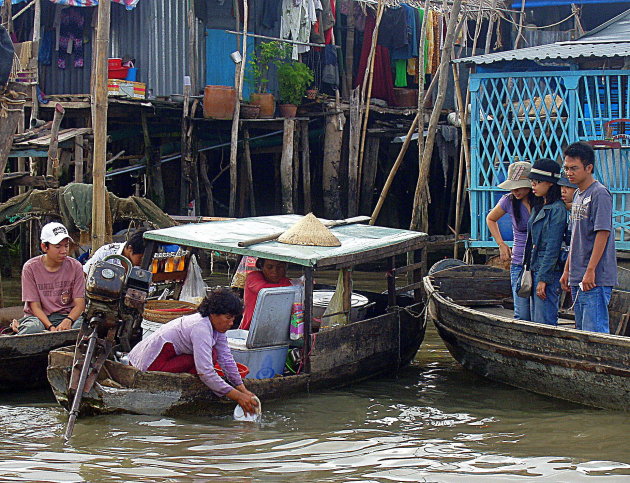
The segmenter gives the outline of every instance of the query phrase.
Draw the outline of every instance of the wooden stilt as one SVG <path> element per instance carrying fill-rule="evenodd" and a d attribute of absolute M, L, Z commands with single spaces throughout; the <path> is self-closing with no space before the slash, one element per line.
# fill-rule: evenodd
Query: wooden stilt
<path fill-rule="evenodd" d="M 237 175 L 238 171 L 237 162 L 238 134 L 239 127 L 240 107 L 240 101 L 242 98 L 242 93 L 247 51 L 247 35 L 243 35 L 241 55 L 242 61 L 237 65 L 238 77 L 236 88 L 237 93 L 232 125 L 231 134 L 230 167 L 230 193 L 229 216 L 234 217 L 237 188 Z M 242 31 L 247 34 L 248 28 L 248 0 L 243 0 L 243 24 Z"/>
<path fill-rule="evenodd" d="M 343 300 L 342 309 L 345 314 L 346 319 L 346 323 L 351 323 L 351 311 L 352 285 L 352 271 L 349 269 L 342 269 L 343 285 Z"/>
<path fill-rule="evenodd" d="M 0 112 L 6 116 L 1 119 L 0 124 L 0 184 L 2 181 L 8 160 L 8 156 L 12 146 L 14 135 L 15 135 L 20 118 L 20 112 L 23 111 L 23 102 L 19 107 L 16 105 L 0 105 Z"/>
<path fill-rule="evenodd" d="M 84 159 L 84 139 L 83 135 L 79 135 L 75 137 L 74 164 L 74 181 L 77 183 L 84 183 L 84 165 L 83 167 Z"/>
<path fill-rule="evenodd" d="M 380 139 L 377 137 L 368 137 L 366 143 L 363 174 L 361 182 L 360 211 L 361 214 L 371 213 L 373 196 L 377 170 L 378 166 L 378 162 Z"/>
<path fill-rule="evenodd" d="M 24 132 L 25 124 L 25 116 L 23 108 L 19 113 L 19 118 L 17 128 L 17 133 L 20 134 Z M 19 157 L 17 160 L 17 171 L 22 172 L 26 172 L 26 162 L 27 158 L 23 157 Z M 24 193 L 27 187 L 22 186 L 18 186 L 18 194 Z"/>
<path fill-rule="evenodd" d="M 209 179 L 208 174 L 208 169 L 207 156 L 205 152 L 199 152 L 199 167 L 200 175 L 202 182 L 206 195 L 206 212 L 207 216 L 214 216 L 214 203 L 213 198 L 212 185 Z"/>
<path fill-rule="evenodd" d="M 349 122 L 349 134 L 348 143 L 349 147 L 348 166 L 348 216 L 353 217 L 358 214 L 359 196 L 358 186 L 359 182 L 359 148 L 361 123 L 360 108 L 360 88 L 358 87 L 352 91 L 350 99 Z"/>
<path fill-rule="evenodd" d="M 282 154 L 280 165 L 280 169 L 282 193 L 282 213 L 294 213 L 293 200 L 293 155 L 294 143 L 295 119 L 284 119 L 284 128 Z"/>
<path fill-rule="evenodd" d="M 65 111 L 61 104 L 57 103 L 55 107 L 53 122 L 51 130 L 50 141 L 48 152 L 46 175 L 58 177 L 59 160 L 58 145 L 58 136 L 61 123 L 65 113 Z"/>
<path fill-rule="evenodd" d="M 256 216 L 256 209 L 252 163 L 250 145 L 249 139 L 250 137 L 248 128 L 243 128 L 244 150 L 243 148 L 246 173 L 246 179 L 248 190 L 250 210 L 250 216 Z"/>
<path fill-rule="evenodd" d="M 445 95 L 448 82 L 448 67 L 451 60 L 456 31 L 458 27 L 458 17 L 461 7 L 462 0 L 453 0 L 448 23 L 446 37 L 442 51 L 440 65 L 438 71 L 439 75 L 437 96 L 430 118 L 427 137 L 422 154 L 412 216 L 411 228 L 415 230 L 428 231 L 428 220 L 426 214 L 427 207 L 429 200 L 429 194 L 426 186 L 439 118 Z M 461 26 L 464 20 L 462 18 Z"/>
<path fill-rule="evenodd" d="M 345 93 L 343 94 L 347 97 L 352 90 L 354 58 L 354 47 L 355 29 L 354 8 L 354 4 L 350 4 L 350 11 L 347 17 L 346 43 L 345 59 L 346 61 L 346 69 L 344 75 Z"/>
<path fill-rule="evenodd" d="M 293 157 L 292 162 L 293 172 L 292 197 L 294 212 L 299 212 L 300 200 L 299 192 L 300 172 L 300 155 L 299 148 L 300 140 L 299 124 L 296 120 L 293 136 Z"/>
<path fill-rule="evenodd" d="M 141 113 L 141 120 L 143 132 L 144 144 L 144 154 L 146 162 L 147 188 L 147 197 L 153 201 L 158 206 L 163 209 L 165 206 L 165 195 L 164 191 L 161 167 L 160 154 L 159 148 L 154 146 L 151 139 L 147 114 L 144 110 Z"/>
<path fill-rule="evenodd" d="M 301 130 L 300 128 L 301 136 L 302 158 L 302 175 L 304 199 L 304 212 L 308 213 L 312 212 L 311 184 L 310 159 L 309 127 L 309 121 L 301 121 Z"/>
<path fill-rule="evenodd" d="M 339 172 L 341 153 L 341 149 L 343 138 L 343 126 L 345 122 L 345 116 L 341 113 L 337 112 L 327 118 L 325 131 L 322 186 L 323 192 L 323 198 L 325 217 L 332 219 L 338 219 L 343 218 L 340 207 L 341 207 L 339 184 Z"/>
<path fill-rule="evenodd" d="M 95 52 L 93 59 L 92 82 L 92 120 L 94 139 L 92 225 L 92 250 L 95 251 L 105 243 L 106 231 L 105 215 L 106 205 L 105 173 L 106 167 L 108 103 L 108 94 L 107 81 L 110 26 L 111 0 L 100 0 L 98 7 L 98 18 L 96 30 Z"/>
<path fill-rule="evenodd" d="M 36 79 L 31 88 L 31 94 L 32 102 L 30 122 L 38 118 L 39 114 L 39 101 L 37 95 L 37 88 L 39 81 L 39 71 L 38 58 L 39 46 L 41 38 L 41 0 L 34 0 L 33 38 L 32 39 L 32 50 L 31 59 L 29 64 L 29 68 L 35 69 L 36 75 Z"/>

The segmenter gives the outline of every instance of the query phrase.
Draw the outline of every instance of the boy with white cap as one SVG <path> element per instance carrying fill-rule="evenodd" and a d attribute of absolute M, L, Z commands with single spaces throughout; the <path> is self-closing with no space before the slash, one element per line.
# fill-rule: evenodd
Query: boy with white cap
<path fill-rule="evenodd" d="M 80 262 L 68 256 L 71 239 L 65 226 L 60 223 L 53 222 L 45 225 L 41 232 L 41 249 L 45 254 L 31 258 L 26 262 L 22 270 L 22 298 L 25 303 L 24 309 L 25 317 L 13 323 L 17 328 L 18 335 L 31 334 L 47 331 L 59 331 L 81 327 L 81 316 L 85 308 L 85 280 Z"/>

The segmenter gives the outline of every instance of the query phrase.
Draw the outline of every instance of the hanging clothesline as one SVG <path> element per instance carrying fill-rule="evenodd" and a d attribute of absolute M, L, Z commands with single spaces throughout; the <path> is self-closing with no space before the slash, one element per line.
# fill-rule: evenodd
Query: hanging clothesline
<path fill-rule="evenodd" d="M 53 3 L 63 5 L 82 7 L 93 7 L 98 5 L 98 0 L 49 0 Z M 127 10 L 131 10 L 135 8 L 139 0 L 112 0 L 113 2 L 121 4 L 125 6 Z M 12 0 L 12 4 L 17 4 L 23 2 L 27 0 Z M 4 5 L 5 0 L 0 0 L 0 6 Z"/>

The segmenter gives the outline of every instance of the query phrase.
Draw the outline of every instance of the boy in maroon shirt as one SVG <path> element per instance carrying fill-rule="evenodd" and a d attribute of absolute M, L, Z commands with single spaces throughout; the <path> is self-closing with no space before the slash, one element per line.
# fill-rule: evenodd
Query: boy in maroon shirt
<path fill-rule="evenodd" d="M 60 331 L 81 327 L 81 316 L 85 308 L 85 280 L 80 262 L 67 256 L 71 240 L 66 228 L 62 224 L 54 222 L 43 226 L 41 234 L 41 250 L 45 253 L 26 261 L 22 271 L 22 298 L 25 303 L 24 310 L 25 316 L 13 324 L 19 335 L 31 334 L 49 331 Z"/>

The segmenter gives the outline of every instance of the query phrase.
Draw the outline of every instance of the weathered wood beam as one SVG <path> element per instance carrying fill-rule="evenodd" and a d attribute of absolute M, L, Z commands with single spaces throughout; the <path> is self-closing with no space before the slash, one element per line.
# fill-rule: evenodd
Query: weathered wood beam
<path fill-rule="evenodd" d="M 284 122 L 283 147 L 280 165 L 282 194 L 282 213 L 294 213 L 293 196 L 293 155 L 294 147 L 295 119 L 290 119 L 286 118 Z"/>
<path fill-rule="evenodd" d="M 58 177 L 59 163 L 59 154 L 58 150 L 59 134 L 60 125 L 63 119 L 65 112 L 64 108 L 58 103 L 55 108 L 50 137 L 50 142 L 48 150 L 46 174 L 48 176 L 54 176 Z"/>

